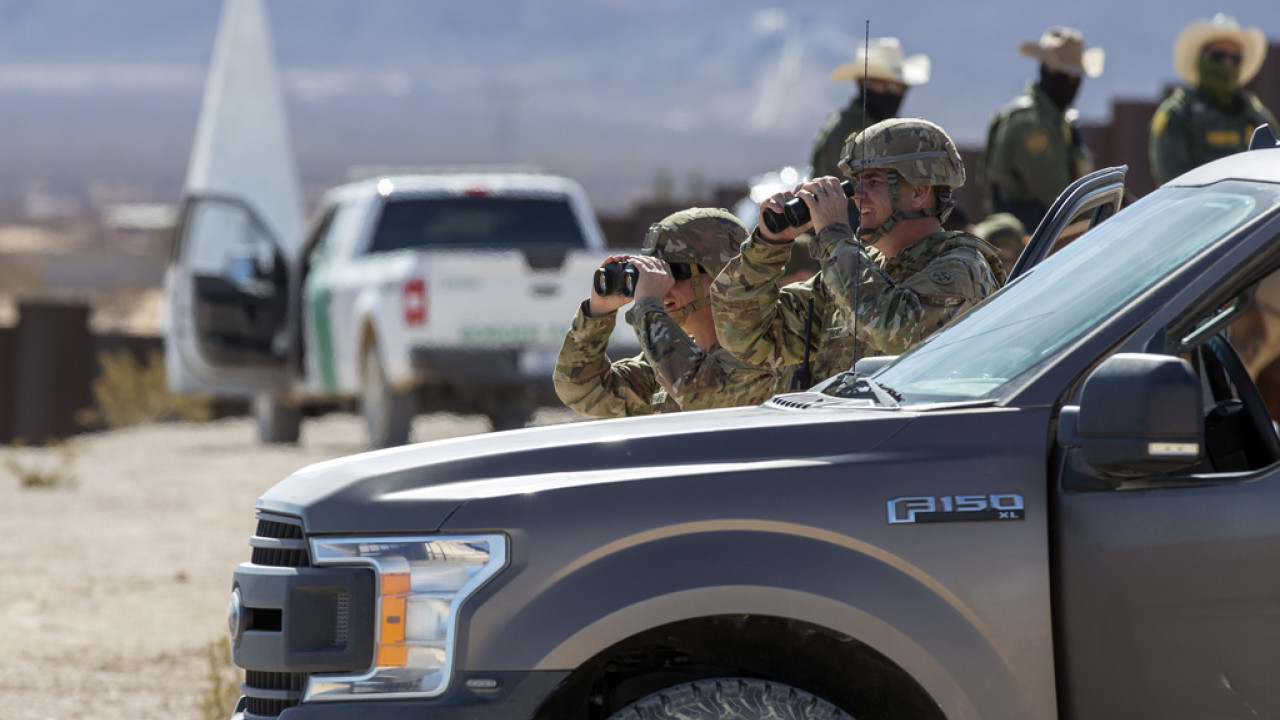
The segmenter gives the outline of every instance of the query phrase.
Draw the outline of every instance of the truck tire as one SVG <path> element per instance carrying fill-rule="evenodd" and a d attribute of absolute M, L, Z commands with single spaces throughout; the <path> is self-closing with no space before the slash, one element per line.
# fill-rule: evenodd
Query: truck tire
<path fill-rule="evenodd" d="M 805 691 L 783 684 L 748 678 L 718 678 L 691 682 L 666 688 L 634 702 L 611 716 L 610 720 L 851 720 L 851 716 L 835 706 Z"/>
<path fill-rule="evenodd" d="M 265 393 L 255 394 L 252 400 L 252 413 L 256 428 L 258 439 L 261 444 L 298 444 L 302 417 L 301 408 L 285 403 L 277 396 Z"/>
<path fill-rule="evenodd" d="M 362 383 L 360 404 L 361 416 L 365 431 L 367 445 L 371 450 L 407 444 L 416 409 L 413 391 L 400 391 L 390 386 L 382 369 L 375 344 L 370 344 L 364 351 L 362 366 Z"/>

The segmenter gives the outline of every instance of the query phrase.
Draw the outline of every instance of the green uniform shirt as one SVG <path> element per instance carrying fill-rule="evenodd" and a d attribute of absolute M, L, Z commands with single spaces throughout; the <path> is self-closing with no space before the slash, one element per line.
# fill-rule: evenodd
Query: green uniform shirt
<path fill-rule="evenodd" d="M 984 180 L 991 194 L 995 211 L 1016 212 L 1030 231 L 1068 184 L 1093 170 L 1092 156 L 1073 126 L 1074 111 L 1067 113 L 1061 110 L 1036 83 L 1031 83 L 1025 92 L 996 113 L 989 125 L 983 167 Z M 1035 205 L 1039 214 L 1031 223 L 1010 207 L 1020 205 Z"/>
<path fill-rule="evenodd" d="M 656 298 L 641 298 L 626 312 L 626 319 L 635 329 L 643 352 L 632 358 L 611 362 L 604 353 L 616 321 L 615 312 L 598 318 L 589 317 L 585 301 L 580 307 L 560 351 L 553 378 L 557 394 L 566 405 L 577 412 L 594 417 L 615 417 L 758 404 L 772 395 L 778 383 L 772 372 L 744 363 L 717 346 L 705 352 L 670 317 Z"/>
<path fill-rule="evenodd" d="M 1254 94 L 1243 90 L 1239 91 L 1236 108 L 1229 111 L 1216 107 L 1201 90 L 1177 88 L 1160 105 L 1150 121 L 1149 154 L 1153 179 L 1158 184 L 1162 184 L 1195 167 L 1246 149 L 1255 128 L 1262 124 L 1268 124 L 1280 134 L 1275 118 Z"/>

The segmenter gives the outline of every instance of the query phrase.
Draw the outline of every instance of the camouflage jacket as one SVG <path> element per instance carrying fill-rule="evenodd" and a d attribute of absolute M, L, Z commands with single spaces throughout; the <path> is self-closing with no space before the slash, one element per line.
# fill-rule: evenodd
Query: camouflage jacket
<path fill-rule="evenodd" d="M 855 96 L 847 107 L 830 113 L 815 138 L 811 154 L 811 177 L 833 176 L 839 178 L 845 177 L 839 169 L 838 164 L 849 136 L 881 120 L 868 114 L 865 119 L 859 96 Z"/>
<path fill-rule="evenodd" d="M 1029 230 L 1034 229 L 1040 218 L 1066 186 L 1093 169 L 1092 154 L 1085 145 L 1075 125 L 1076 111 L 1063 112 L 1036 83 L 1032 83 L 1023 94 L 997 112 L 989 124 L 982 173 L 984 182 L 991 194 L 994 211 L 1016 212 Z M 1036 206 L 1039 215 L 1030 222 L 1012 208 L 1019 204 Z"/>
<path fill-rule="evenodd" d="M 827 271 L 825 264 L 811 279 L 778 288 L 775 281 L 780 277 L 790 252 L 789 243 L 772 243 L 762 238 L 757 229 L 741 247 L 739 255 L 724 268 L 711 287 L 712 306 L 719 340 L 724 348 L 746 362 L 774 369 L 780 383 L 788 386 L 809 352 L 809 383 L 800 383 L 807 387 L 852 367 L 855 349 L 843 316 L 822 278 Z M 810 300 L 812 304 L 812 323 L 809 319 Z"/>
<path fill-rule="evenodd" d="M 741 362 L 717 346 L 703 352 L 663 309 L 660 301 L 643 297 L 625 315 L 635 329 L 643 352 L 632 358 L 611 362 L 604 353 L 616 321 L 616 313 L 596 318 L 588 316 L 586 302 L 580 307 L 560 351 L 553 379 L 558 396 L 568 407 L 582 414 L 597 417 L 615 417 L 756 404 L 771 396 L 777 383 L 772 372 Z"/>
<path fill-rule="evenodd" d="M 843 223 L 824 227 L 817 237 L 824 253 L 824 277 L 846 322 L 852 325 L 855 312 L 857 317 L 856 334 L 867 355 L 899 355 L 947 324 L 957 315 L 999 288 L 1006 276 L 996 249 L 977 237 L 960 231 L 941 231 L 925 237 L 888 258 L 877 252 L 870 252 L 855 240 L 851 228 Z"/>
<path fill-rule="evenodd" d="M 1157 184 L 1162 184 L 1195 167 L 1246 149 L 1256 127 L 1265 123 L 1280 131 L 1275 118 L 1253 93 L 1242 90 L 1238 93 L 1238 110 L 1226 111 L 1217 107 L 1199 90 L 1178 88 L 1160 104 L 1151 121 L 1149 141 L 1149 156 L 1153 178 Z"/>

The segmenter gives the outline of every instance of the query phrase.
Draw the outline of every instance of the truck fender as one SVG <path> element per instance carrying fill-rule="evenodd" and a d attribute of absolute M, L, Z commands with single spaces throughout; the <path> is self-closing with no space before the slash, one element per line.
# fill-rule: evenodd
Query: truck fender
<path fill-rule="evenodd" d="M 935 579 L 901 559 L 854 538 L 796 524 L 744 519 L 693 523 L 656 529 L 624 538 L 561 565 L 558 570 L 540 580 L 518 570 L 504 591 L 476 604 L 472 629 L 467 652 L 470 667 L 525 667 L 541 670 L 572 670 L 608 647 L 653 627 L 709 615 L 754 614 L 788 618 L 824 627 L 872 646 L 913 676 L 951 717 L 978 717 L 964 687 L 1005 688 L 1005 709 L 1023 708 L 1008 662 L 989 641 L 983 622 Z M 816 574 L 803 568 L 830 567 L 830 572 Z M 804 563 L 787 561 L 802 556 Z"/>

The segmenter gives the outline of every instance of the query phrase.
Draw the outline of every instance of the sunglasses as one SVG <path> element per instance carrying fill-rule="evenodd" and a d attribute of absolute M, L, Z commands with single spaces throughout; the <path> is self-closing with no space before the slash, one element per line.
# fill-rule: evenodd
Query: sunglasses
<path fill-rule="evenodd" d="M 1209 50 L 1202 55 L 1213 62 L 1221 64 L 1231 64 L 1237 66 L 1241 64 L 1243 58 L 1241 54 L 1227 51 L 1217 50 Z"/>

